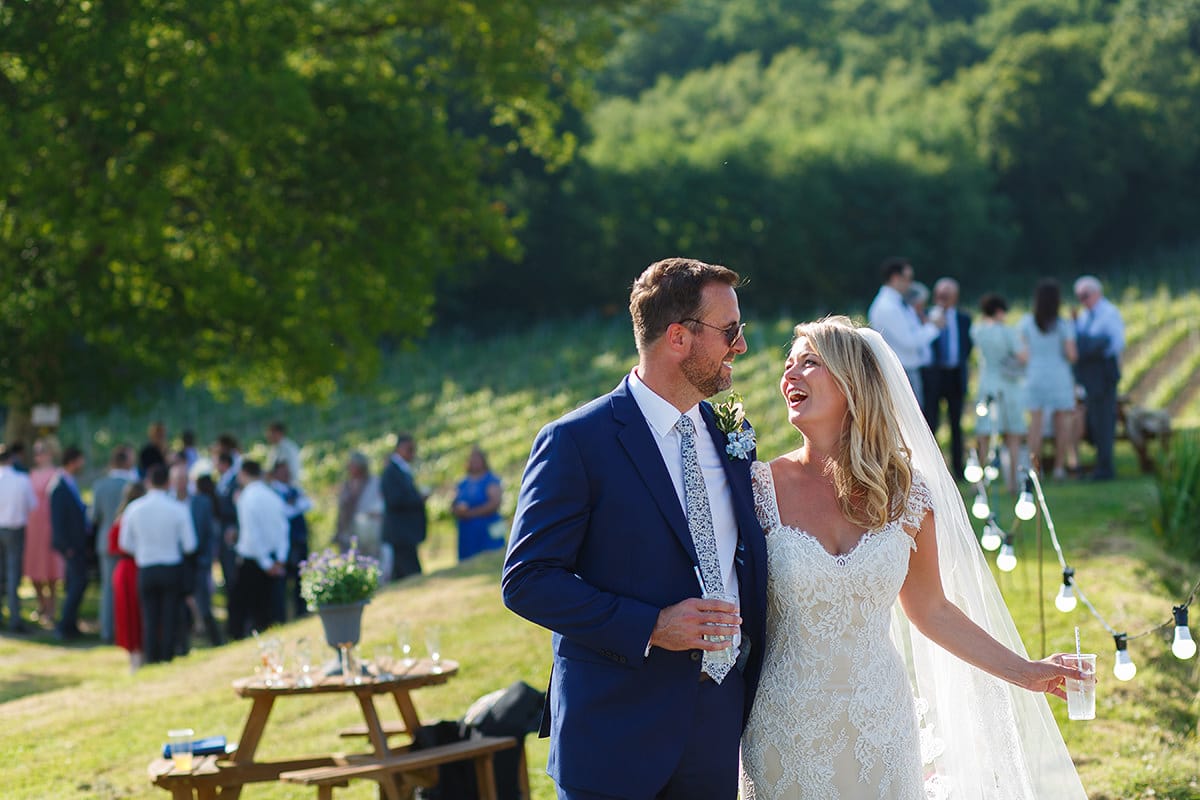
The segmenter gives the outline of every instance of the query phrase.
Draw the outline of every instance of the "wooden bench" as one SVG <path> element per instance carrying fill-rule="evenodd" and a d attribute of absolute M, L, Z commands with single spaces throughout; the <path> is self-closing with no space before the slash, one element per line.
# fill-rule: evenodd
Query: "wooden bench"
<path fill-rule="evenodd" d="M 369 733 L 366 724 L 358 724 L 343 728 L 338 731 L 338 735 L 343 738 L 368 737 Z M 404 722 L 399 720 L 395 721 L 385 721 L 381 723 L 383 732 L 387 736 L 400 735 L 408 732 Z"/>
<path fill-rule="evenodd" d="M 329 766 L 286 772 L 279 775 L 279 781 L 317 787 L 317 800 L 332 800 L 333 787 L 347 786 L 350 779 L 377 779 L 387 776 L 399 776 L 409 779 L 417 777 L 416 773 L 442 765 L 462 761 L 474 761 L 479 800 L 497 800 L 497 789 L 493 768 L 493 753 L 518 746 L 517 739 L 510 737 L 482 737 L 454 743 L 399 753 L 382 758 L 371 756 L 348 756 L 345 765 Z M 526 767 L 522 756 L 520 767 L 521 774 L 525 772 Z M 521 785 L 527 798 L 528 792 L 525 779 Z"/>

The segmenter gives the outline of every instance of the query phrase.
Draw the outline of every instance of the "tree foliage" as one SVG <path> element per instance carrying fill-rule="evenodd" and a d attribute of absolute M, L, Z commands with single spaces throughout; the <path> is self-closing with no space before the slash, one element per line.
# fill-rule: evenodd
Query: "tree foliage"
<path fill-rule="evenodd" d="M 617 0 L 375 0 L 299 2 L 295 0 L 30 1 L 0 4 L 0 321 L 0 397 L 19 410 L 33 401 L 58 400 L 74 408 L 123 396 L 161 375 L 259 395 L 317 398 L 334 390 L 335 380 L 360 381 L 372 374 L 381 337 L 403 342 L 421 334 L 430 322 L 433 280 L 447 268 L 493 255 L 516 256 L 518 210 L 505 205 L 495 171 L 509 153 L 526 152 L 543 164 L 560 165 L 570 159 L 576 140 L 561 124 L 562 108 L 586 99 L 585 71 L 594 68 L 617 19 L 655 5 Z"/>
<path fill-rule="evenodd" d="M 875 265 L 887 254 L 904 253 L 918 261 L 924 278 L 955 274 L 969 294 L 1049 274 L 1068 279 L 1078 270 L 1194 239 L 1200 212 L 1200 38 L 1200 0 L 686 0 L 651 25 L 622 35 L 599 79 L 607 95 L 587 114 L 583 159 L 559 176 L 525 182 L 520 193 L 530 221 L 521 235 L 527 251 L 518 273 L 540 282 L 534 298 L 505 295 L 504 279 L 512 270 L 486 270 L 458 287 L 450 301 L 482 309 L 496 296 L 541 312 L 619 304 L 632 276 L 654 258 L 681 253 L 724 262 L 752 277 L 744 293 L 756 304 L 811 309 L 863 304 L 876 283 Z"/>

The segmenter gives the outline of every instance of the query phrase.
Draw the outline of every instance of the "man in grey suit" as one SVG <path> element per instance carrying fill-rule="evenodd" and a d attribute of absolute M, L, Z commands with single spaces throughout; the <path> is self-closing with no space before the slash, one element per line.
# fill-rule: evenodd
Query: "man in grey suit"
<path fill-rule="evenodd" d="M 103 642 L 111 644 L 114 640 L 114 626 L 112 577 L 118 558 L 108 553 L 108 534 L 122 502 L 123 493 L 129 482 L 136 479 L 136 473 L 132 471 L 133 461 L 133 451 L 130 445 L 117 445 L 111 452 L 108 472 L 93 484 L 92 522 L 95 530 L 95 546 L 98 559 L 101 596 L 99 609 L 100 635 Z"/>
<path fill-rule="evenodd" d="M 398 434 L 395 448 L 382 474 L 380 486 L 385 508 L 382 529 L 382 540 L 391 546 L 394 554 L 392 580 L 422 572 L 417 550 L 418 544 L 425 540 L 427 523 L 425 504 L 426 497 L 416 486 L 412 471 L 412 464 L 416 454 L 415 442 L 410 434 Z"/>

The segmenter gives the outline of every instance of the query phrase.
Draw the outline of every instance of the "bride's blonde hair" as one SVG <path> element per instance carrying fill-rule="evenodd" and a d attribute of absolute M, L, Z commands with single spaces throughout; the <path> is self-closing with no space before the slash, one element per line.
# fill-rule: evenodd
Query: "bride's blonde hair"
<path fill-rule="evenodd" d="M 853 322 L 845 316 L 830 316 L 820 320 L 795 326 L 793 342 L 805 338 L 809 348 L 819 356 L 845 396 L 848 409 L 839 449 L 832 468 L 832 477 L 842 512 L 846 519 L 869 530 L 873 530 L 901 517 L 912 482 L 911 454 L 902 437 L 894 408 L 880 367 L 870 347 Z"/>

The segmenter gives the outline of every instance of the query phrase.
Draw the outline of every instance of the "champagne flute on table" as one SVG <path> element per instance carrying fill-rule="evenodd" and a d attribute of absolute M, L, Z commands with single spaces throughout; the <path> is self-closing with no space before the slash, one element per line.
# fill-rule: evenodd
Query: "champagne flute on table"
<path fill-rule="evenodd" d="M 403 667 L 408 670 L 415 664 L 416 660 L 413 653 L 412 634 L 412 627 L 410 623 L 403 621 L 397 624 L 397 643 Z"/>
<path fill-rule="evenodd" d="M 425 639 L 426 647 L 433 665 L 431 671 L 436 674 L 443 671 L 441 664 L 442 653 L 441 650 L 441 630 L 439 626 L 428 626 L 425 631 Z"/>

